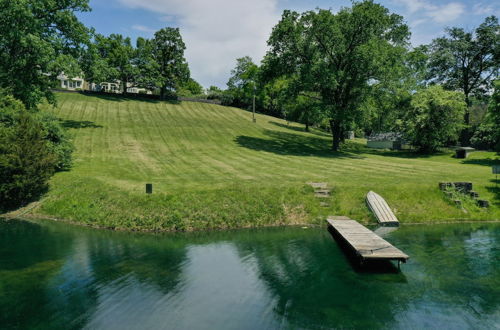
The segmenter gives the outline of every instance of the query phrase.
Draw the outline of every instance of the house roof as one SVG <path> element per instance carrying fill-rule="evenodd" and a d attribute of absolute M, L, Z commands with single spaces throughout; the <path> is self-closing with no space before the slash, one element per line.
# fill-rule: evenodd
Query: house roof
<path fill-rule="evenodd" d="M 369 136 L 367 137 L 368 141 L 395 141 L 402 140 L 402 134 L 397 132 L 381 132 L 379 133 L 373 133 Z"/>

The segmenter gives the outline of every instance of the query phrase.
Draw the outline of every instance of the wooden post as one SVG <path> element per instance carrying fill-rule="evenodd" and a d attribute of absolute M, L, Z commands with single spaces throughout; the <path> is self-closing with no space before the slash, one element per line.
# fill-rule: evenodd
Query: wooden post
<path fill-rule="evenodd" d="M 153 189 L 153 185 L 151 183 L 147 183 L 146 186 L 146 194 L 152 194 Z"/>

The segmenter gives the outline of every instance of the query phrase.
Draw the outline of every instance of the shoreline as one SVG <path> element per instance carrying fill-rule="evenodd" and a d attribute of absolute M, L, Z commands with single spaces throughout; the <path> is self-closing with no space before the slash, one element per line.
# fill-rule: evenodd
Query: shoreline
<path fill-rule="evenodd" d="M 162 229 L 158 230 L 144 229 L 131 229 L 115 227 L 109 227 L 89 224 L 55 217 L 27 214 L 32 210 L 38 206 L 38 203 L 34 206 L 27 205 L 31 208 L 24 213 L 16 214 L 11 214 L 17 211 L 15 211 L 3 214 L 0 214 L 0 220 L 6 221 L 19 220 L 29 221 L 35 223 L 39 220 L 46 221 L 50 221 L 99 230 L 113 231 L 118 232 L 143 233 L 153 234 L 170 233 L 214 232 L 219 231 L 227 231 L 245 229 L 273 228 L 286 227 L 298 227 L 302 226 L 313 227 L 321 227 L 322 225 L 317 223 L 297 222 L 286 224 L 287 223 L 282 223 L 254 226 L 244 226 L 220 228 L 211 228 L 207 229 L 197 228 L 192 228 L 188 230 Z M 424 222 L 401 222 L 399 227 L 404 226 L 437 225 L 449 224 L 500 223 L 500 219 L 490 220 L 451 219 L 449 221 L 441 219 L 437 219 Z M 369 227 L 376 226 L 383 227 L 376 223 L 371 223 L 359 222 L 362 224 Z"/>

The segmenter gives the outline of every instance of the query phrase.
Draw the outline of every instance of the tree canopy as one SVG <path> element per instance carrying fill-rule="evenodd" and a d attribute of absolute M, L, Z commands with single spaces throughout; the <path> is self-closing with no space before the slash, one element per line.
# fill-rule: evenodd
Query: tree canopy
<path fill-rule="evenodd" d="M 412 144 L 417 147 L 419 151 L 426 153 L 433 152 L 439 147 L 449 141 L 456 141 L 462 125 L 462 117 L 465 110 L 466 106 L 461 93 L 453 91 L 447 91 L 437 84 L 426 89 L 421 90 L 414 95 L 411 101 L 411 105 L 405 117 L 405 128 L 406 134 Z"/>
<path fill-rule="evenodd" d="M 74 66 L 83 44 L 88 41 L 88 30 L 75 16 L 76 11 L 90 11 L 88 0 L 0 0 L 0 28 L 2 32 L 0 38 L 0 87 L 6 90 L 16 98 L 20 100 L 29 108 L 34 108 L 44 97 L 53 103 L 55 100 L 50 90 L 51 84 L 51 78 L 57 75 L 62 71 L 73 71 L 69 67 Z"/>
<path fill-rule="evenodd" d="M 168 27 L 157 31 L 152 41 L 153 45 L 153 56 L 158 64 L 157 78 L 159 82 L 161 99 L 164 99 L 169 91 L 175 90 L 180 85 L 188 81 L 190 74 L 189 68 L 184 56 L 185 45 L 182 39 L 180 32 L 178 28 L 172 28 Z"/>
<path fill-rule="evenodd" d="M 453 27 L 446 30 L 447 36 L 434 39 L 429 48 L 429 77 L 432 82 L 439 83 L 451 90 L 461 90 L 464 94 L 464 100 L 469 108 L 471 104 L 471 95 L 482 96 L 491 86 L 491 81 L 498 77 L 500 61 L 500 26 L 498 20 L 495 16 L 490 16 L 477 28 L 470 33 L 461 28 Z M 464 116 L 464 121 L 466 126 L 470 125 L 470 113 L 468 108 Z M 464 134 L 463 143 L 468 143 L 468 134 Z"/>
<path fill-rule="evenodd" d="M 393 75 L 397 75 L 396 69 L 401 61 L 401 55 L 406 51 L 409 35 L 409 31 L 401 16 L 391 13 L 384 7 L 370 0 L 353 4 L 352 8 L 343 8 L 337 13 L 327 10 L 309 11 L 301 14 L 286 10 L 278 24 L 274 27 L 268 42 L 270 49 L 266 60 L 276 75 L 285 75 L 297 81 L 296 92 L 310 92 L 317 93 L 321 99 L 325 114 L 330 120 L 330 124 L 333 135 L 332 150 L 338 150 L 343 131 L 350 128 L 353 122 L 359 120 L 359 108 L 372 84 Z"/>

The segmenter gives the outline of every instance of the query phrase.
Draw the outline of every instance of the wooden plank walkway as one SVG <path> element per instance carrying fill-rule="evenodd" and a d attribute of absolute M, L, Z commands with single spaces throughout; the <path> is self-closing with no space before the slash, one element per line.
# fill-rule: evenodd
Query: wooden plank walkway
<path fill-rule="evenodd" d="M 405 262 L 410 257 L 385 240 L 380 237 L 370 230 L 356 221 L 345 217 L 329 217 L 327 221 L 331 230 L 343 240 L 356 254 L 362 262 L 369 260 L 395 260 Z"/>
<path fill-rule="evenodd" d="M 370 209 L 374 214 L 378 222 L 383 225 L 394 226 L 399 226 L 399 222 L 398 220 L 385 200 L 379 195 L 372 191 L 369 191 L 366 197 L 367 203 Z"/>

